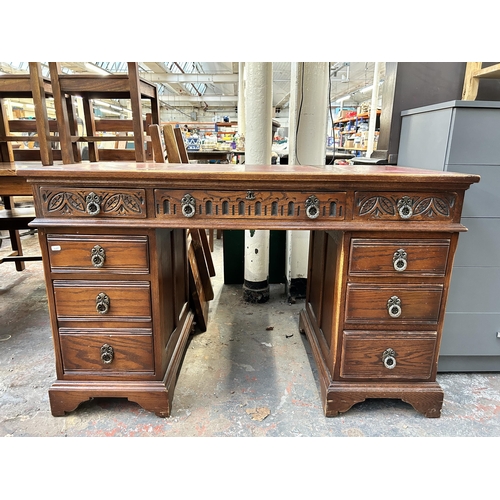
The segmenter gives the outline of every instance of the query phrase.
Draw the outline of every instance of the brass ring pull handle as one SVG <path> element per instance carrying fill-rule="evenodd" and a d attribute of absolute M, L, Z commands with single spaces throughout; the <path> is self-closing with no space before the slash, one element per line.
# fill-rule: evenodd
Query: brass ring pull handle
<path fill-rule="evenodd" d="M 307 217 L 311 219 L 314 219 L 318 217 L 320 212 L 319 207 L 319 200 L 316 196 L 312 195 L 310 196 L 309 196 L 305 202 L 305 208 Z"/>
<path fill-rule="evenodd" d="M 399 201 L 398 199 L 397 206 L 398 212 L 401 219 L 409 219 L 412 217 L 413 213 L 413 203 L 412 199 L 408 196 L 403 196 Z"/>
<path fill-rule="evenodd" d="M 398 296 L 393 296 L 388 300 L 387 305 L 388 312 L 391 318 L 397 318 L 401 315 L 402 311 L 401 305 L 401 301 Z"/>
<path fill-rule="evenodd" d="M 107 314 L 109 310 L 110 304 L 110 300 L 108 296 L 104 293 L 102 292 L 97 295 L 96 300 L 96 309 L 99 314 Z"/>
<path fill-rule="evenodd" d="M 113 347 L 107 344 L 103 344 L 100 350 L 101 350 L 101 359 L 104 364 L 109 364 L 113 361 L 114 357 L 114 352 Z"/>
<path fill-rule="evenodd" d="M 382 357 L 382 361 L 384 365 L 387 369 L 394 369 L 396 366 L 396 353 L 392 348 L 388 348 L 383 352 Z"/>
<path fill-rule="evenodd" d="M 106 256 L 105 251 L 100 245 L 95 245 L 92 250 L 91 253 L 91 262 L 94 267 L 99 268 L 103 267 L 105 260 Z"/>
<path fill-rule="evenodd" d="M 86 210 L 89 215 L 94 216 L 98 215 L 100 213 L 101 209 L 101 199 L 98 195 L 93 192 L 90 192 L 86 197 L 86 204 L 87 202 Z"/>
<path fill-rule="evenodd" d="M 193 196 L 189 194 L 185 194 L 181 200 L 181 205 L 182 213 L 185 217 L 190 218 L 194 216 L 196 211 L 196 205 L 195 200 Z"/>
<path fill-rule="evenodd" d="M 398 249 L 395 253 L 394 251 L 393 260 L 393 266 L 396 271 L 401 272 L 405 271 L 407 267 L 407 252 L 403 249 Z"/>

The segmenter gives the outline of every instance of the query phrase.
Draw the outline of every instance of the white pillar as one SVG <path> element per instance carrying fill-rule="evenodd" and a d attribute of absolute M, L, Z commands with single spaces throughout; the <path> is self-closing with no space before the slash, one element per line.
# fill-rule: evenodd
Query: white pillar
<path fill-rule="evenodd" d="M 374 149 L 374 138 L 376 125 L 377 113 L 378 102 L 379 88 L 380 74 L 379 67 L 379 63 L 375 61 L 374 70 L 374 74 L 372 94 L 370 113 L 369 123 L 368 140 L 367 148 L 366 157 L 370 157 Z"/>
<path fill-rule="evenodd" d="M 245 164 L 250 165 L 267 165 L 271 164 L 272 130 L 272 63 L 246 62 L 245 67 L 246 80 L 245 91 L 245 114 L 246 118 L 245 151 Z M 245 230 L 245 238 L 244 291 L 244 299 L 248 302 L 266 302 L 269 298 L 269 230 Z"/>
<path fill-rule="evenodd" d="M 238 134 L 243 137 L 245 136 L 246 123 L 245 102 L 245 62 L 239 62 L 239 67 L 238 90 Z"/>
<path fill-rule="evenodd" d="M 329 72 L 328 63 L 305 63 L 292 63 L 291 72 L 290 118 L 289 131 L 289 165 L 324 165 L 326 154 L 327 123 L 329 100 L 328 90 Z M 289 296 L 298 297 L 304 297 L 307 275 L 309 244 L 309 231 L 287 231 L 287 260 L 286 264 L 287 288 Z"/>

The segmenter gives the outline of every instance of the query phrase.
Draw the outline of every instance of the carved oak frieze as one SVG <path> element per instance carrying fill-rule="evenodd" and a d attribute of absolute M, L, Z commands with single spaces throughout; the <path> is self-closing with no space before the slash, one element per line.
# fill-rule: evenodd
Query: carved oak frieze
<path fill-rule="evenodd" d="M 408 193 L 377 193 L 357 192 L 355 196 L 354 218 L 365 218 L 386 220 L 390 219 L 399 220 L 434 220 L 453 219 L 456 197 L 456 193 L 448 193 L 444 194 L 440 193 Z"/>
<path fill-rule="evenodd" d="M 40 187 L 40 198 L 44 215 L 49 217 L 58 216 L 85 217 L 99 216 L 133 218 L 146 218 L 146 198 L 144 189 L 119 190 L 79 189 L 70 189 L 46 187 Z"/>

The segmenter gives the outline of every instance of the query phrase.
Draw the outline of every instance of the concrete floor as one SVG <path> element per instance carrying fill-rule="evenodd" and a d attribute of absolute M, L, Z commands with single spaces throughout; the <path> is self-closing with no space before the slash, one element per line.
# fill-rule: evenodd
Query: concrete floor
<path fill-rule="evenodd" d="M 222 241 L 217 239 L 214 257 L 219 275 L 213 279 L 215 298 L 211 303 L 211 322 L 207 332 L 192 336 L 177 382 L 171 418 L 163 419 L 124 399 L 95 399 L 81 404 L 78 409 L 64 417 L 52 417 L 47 392 L 55 377 L 54 358 L 42 266 L 42 262 L 27 262 L 25 272 L 16 272 L 13 263 L 0 264 L 0 436 L 56 437 L 155 436 L 196 436 L 351 437 L 362 436 L 395 437 L 447 436 L 452 437 L 500 437 L 500 373 L 438 374 L 438 380 L 445 392 L 441 419 L 427 419 L 401 400 L 369 400 L 356 405 L 343 415 L 325 419 L 321 408 L 317 373 L 308 340 L 298 332 L 298 316 L 304 301 L 288 304 L 281 284 L 272 287 L 270 301 L 264 305 L 243 302 L 241 286 L 224 285 L 222 279 Z M 26 255 L 39 252 L 37 235 L 26 235 L 22 240 Z M 9 241 L 4 239 L 0 254 L 8 250 Z"/>

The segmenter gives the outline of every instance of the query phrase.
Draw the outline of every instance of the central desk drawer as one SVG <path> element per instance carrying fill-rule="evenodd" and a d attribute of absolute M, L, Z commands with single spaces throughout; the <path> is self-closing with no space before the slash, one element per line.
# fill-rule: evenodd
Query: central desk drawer
<path fill-rule="evenodd" d="M 47 234 L 47 243 L 51 272 L 98 272 L 128 273 L 149 273 L 148 250 L 148 236 L 127 236 L 73 235 Z"/>
<path fill-rule="evenodd" d="M 428 379 L 432 374 L 434 364 L 437 341 L 437 332 L 384 332 L 356 331 L 343 331 L 343 337 L 340 376 L 347 379 L 375 378 L 380 379 Z"/>
<path fill-rule="evenodd" d="M 69 372 L 88 371 L 112 373 L 121 372 L 152 372 L 154 368 L 152 334 L 150 329 L 131 329 L 125 333 L 119 329 L 115 330 L 106 329 L 98 330 L 76 330 L 60 328 L 59 335 L 64 371 Z"/>
<path fill-rule="evenodd" d="M 322 220 L 345 220 L 346 192 L 320 192 L 316 193 L 292 191 L 279 191 L 237 190 L 225 191 L 186 189 L 184 190 L 173 190 L 156 189 L 154 193 L 156 217 L 160 218 L 229 219 L 241 218 L 250 219 L 282 219 L 307 220 L 311 219 Z"/>
<path fill-rule="evenodd" d="M 382 285 L 349 283 L 347 287 L 346 302 L 346 323 L 397 324 L 411 323 L 434 324 L 438 322 L 443 291 L 443 285 L 400 285 L 394 284 Z"/>
<path fill-rule="evenodd" d="M 384 239 L 352 238 L 349 267 L 349 275 L 354 276 L 420 276 L 441 277 L 445 276 L 450 246 L 450 239 Z"/>
<path fill-rule="evenodd" d="M 151 321 L 150 282 L 101 281 L 55 280 L 53 283 L 56 313 L 58 320 L 78 320 L 97 321 L 120 320 Z"/>

